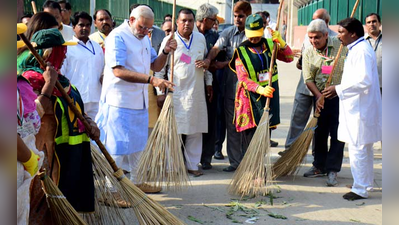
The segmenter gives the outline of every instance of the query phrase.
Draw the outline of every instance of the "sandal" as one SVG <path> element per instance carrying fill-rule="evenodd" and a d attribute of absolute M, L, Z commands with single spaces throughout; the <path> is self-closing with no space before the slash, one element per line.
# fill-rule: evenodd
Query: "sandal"
<path fill-rule="evenodd" d="M 195 177 L 199 177 L 200 176 L 204 174 L 200 171 L 198 170 L 188 170 L 188 173 L 193 175 Z"/>

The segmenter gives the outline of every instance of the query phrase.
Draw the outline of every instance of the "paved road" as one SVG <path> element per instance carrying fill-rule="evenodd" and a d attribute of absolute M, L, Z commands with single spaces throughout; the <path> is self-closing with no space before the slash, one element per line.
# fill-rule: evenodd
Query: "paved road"
<path fill-rule="evenodd" d="M 221 171 L 224 167 L 228 166 L 228 159 L 222 160 L 212 160 L 213 169 L 204 171 L 205 175 L 196 178 L 190 177 L 192 186 L 186 190 L 178 192 L 164 191 L 159 194 L 149 195 L 158 201 L 187 224 L 205 224 L 220 225 L 241 223 L 249 225 L 253 220 L 257 224 L 296 224 L 303 225 L 311 224 L 336 225 L 359 224 L 382 224 L 382 152 L 380 144 L 376 144 L 374 169 L 375 173 L 375 190 L 370 193 L 369 199 L 350 202 L 343 199 L 342 195 L 350 190 L 345 186 L 352 183 L 347 148 L 345 154 L 342 170 L 338 175 L 339 186 L 335 187 L 327 187 L 325 183 L 326 177 L 316 178 L 303 178 L 303 173 L 310 168 L 313 159 L 309 151 L 305 163 L 297 175 L 282 178 L 277 181 L 275 197 L 271 206 L 270 197 L 260 197 L 249 199 L 239 199 L 239 196 L 234 196 L 227 193 L 227 189 L 233 174 Z M 295 67 L 295 62 L 288 64 L 279 62 L 279 70 L 281 101 L 281 124 L 272 135 L 272 139 L 280 143 L 279 147 L 273 148 L 273 159 L 277 159 L 279 151 L 284 150 L 283 146 L 287 134 L 292 107 L 293 98 L 300 73 Z M 232 201 L 237 207 L 228 206 Z M 223 155 L 227 155 L 225 149 Z M 252 221 L 248 221 L 252 217 Z"/>

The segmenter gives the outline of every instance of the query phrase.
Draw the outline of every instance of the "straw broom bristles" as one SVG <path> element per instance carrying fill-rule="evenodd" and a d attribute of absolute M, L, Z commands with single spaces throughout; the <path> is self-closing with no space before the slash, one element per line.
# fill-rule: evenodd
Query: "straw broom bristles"
<path fill-rule="evenodd" d="M 233 194 L 238 194 L 242 196 L 265 196 L 272 190 L 269 188 L 274 182 L 269 178 L 272 178 L 272 174 L 270 158 L 271 151 L 270 147 L 269 118 L 269 111 L 265 110 L 244 157 L 237 169 L 230 184 L 229 192 Z"/>
<path fill-rule="evenodd" d="M 120 169 L 113 174 L 121 183 L 122 190 L 119 191 L 123 192 L 120 195 L 128 197 L 128 201 L 132 203 L 132 207 L 141 225 L 156 225 L 160 224 L 165 225 L 183 225 L 184 223 L 168 211 L 161 205 L 152 199 L 137 187 L 126 177 L 121 169 Z"/>
<path fill-rule="evenodd" d="M 71 225 L 86 225 L 87 223 L 81 218 L 79 214 L 68 201 L 64 195 L 49 177 L 44 172 L 40 172 L 39 175 L 46 198 L 52 217 L 54 224 Z"/>
<path fill-rule="evenodd" d="M 129 222 L 128 218 L 126 214 L 129 210 L 122 209 L 117 203 L 118 200 L 125 200 L 120 198 L 117 200 L 116 195 L 120 196 L 119 190 L 121 189 L 120 184 L 117 180 L 113 175 L 113 171 L 103 155 L 101 153 L 97 146 L 91 143 L 91 148 L 92 156 L 95 187 L 95 204 L 96 208 L 95 215 L 95 224 L 102 224 L 106 225 L 111 224 L 125 224 Z M 100 202 L 104 202 L 104 204 L 111 207 L 107 207 L 100 204 Z"/>
<path fill-rule="evenodd" d="M 282 176 L 291 175 L 295 173 L 305 157 L 308 151 L 311 142 L 313 138 L 314 132 L 318 121 L 317 117 L 313 117 L 309 122 L 306 127 L 304 131 L 294 142 L 290 147 L 285 154 L 280 157 L 273 166 L 273 173 L 275 179 Z"/>
<path fill-rule="evenodd" d="M 175 118 L 172 93 L 168 93 L 163 108 L 151 134 L 148 140 L 139 162 L 137 174 L 137 179 L 138 183 L 143 183 L 150 182 L 157 187 L 164 185 L 168 188 L 174 187 L 177 191 L 183 187 L 188 186 L 189 182 L 188 174 L 187 173 L 184 162 L 183 154 L 181 150 L 181 143 L 179 135 L 177 133 L 177 127 Z"/>

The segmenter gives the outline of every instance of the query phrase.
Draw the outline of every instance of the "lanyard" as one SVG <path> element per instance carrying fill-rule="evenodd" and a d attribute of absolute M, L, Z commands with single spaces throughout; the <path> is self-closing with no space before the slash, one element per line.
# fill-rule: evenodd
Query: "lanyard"
<path fill-rule="evenodd" d="M 374 47 L 374 51 L 376 51 L 378 47 L 380 40 L 381 42 L 382 35 L 380 35 L 377 39 L 374 46 L 372 46 L 372 44 L 369 39 L 367 39 L 371 46 Z"/>
<path fill-rule="evenodd" d="M 100 32 L 98 32 L 98 34 L 103 41 L 105 41 L 104 37 L 102 36 Z"/>
<path fill-rule="evenodd" d="M 351 46 L 349 50 L 350 50 L 358 44 L 363 41 L 364 41 L 364 38 L 359 38 L 359 39 L 355 44 Z"/>
<path fill-rule="evenodd" d="M 261 61 L 262 66 L 262 70 L 264 70 L 264 65 L 263 60 L 259 52 L 257 51 L 255 47 L 252 49 L 254 49 L 258 56 Z M 261 45 L 261 52 L 263 52 L 263 49 Z"/>
<path fill-rule="evenodd" d="M 191 38 L 188 47 L 187 45 L 180 35 L 178 34 L 180 33 L 176 32 L 177 35 L 184 45 L 187 50 L 189 51 L 190 50 L 193 39 L 194 33 L 192 33 L 192 37 Z"/>
<path fill-rule="evenodd" d="M 95 55 L 95 51 L 94 47 L 90 41 L 90 43 L 92 47 L 92 50 L 91 50 L 85 45 L 84 45 L 80 42 L 77 43 L 80 45 L 90 52 L 94 55 Z"/>

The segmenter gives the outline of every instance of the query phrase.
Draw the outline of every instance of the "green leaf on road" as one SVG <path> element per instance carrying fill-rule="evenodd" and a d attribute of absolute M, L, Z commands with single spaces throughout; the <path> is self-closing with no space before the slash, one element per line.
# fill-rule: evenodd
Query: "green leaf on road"
<path fill-rule="evenodd" d="M 283 220 L 287 219 L 287 217 L 279 214 L 270 213 L 267 215 L 273 218 L 280 219 L 285 219 Z"/>
<path fill-rule="evenodd" d="M 195 222 L 202 224 L 204 224 L 204 222 L 190 215 L 187 217 L 187 218 L 192 221 Z"/>

